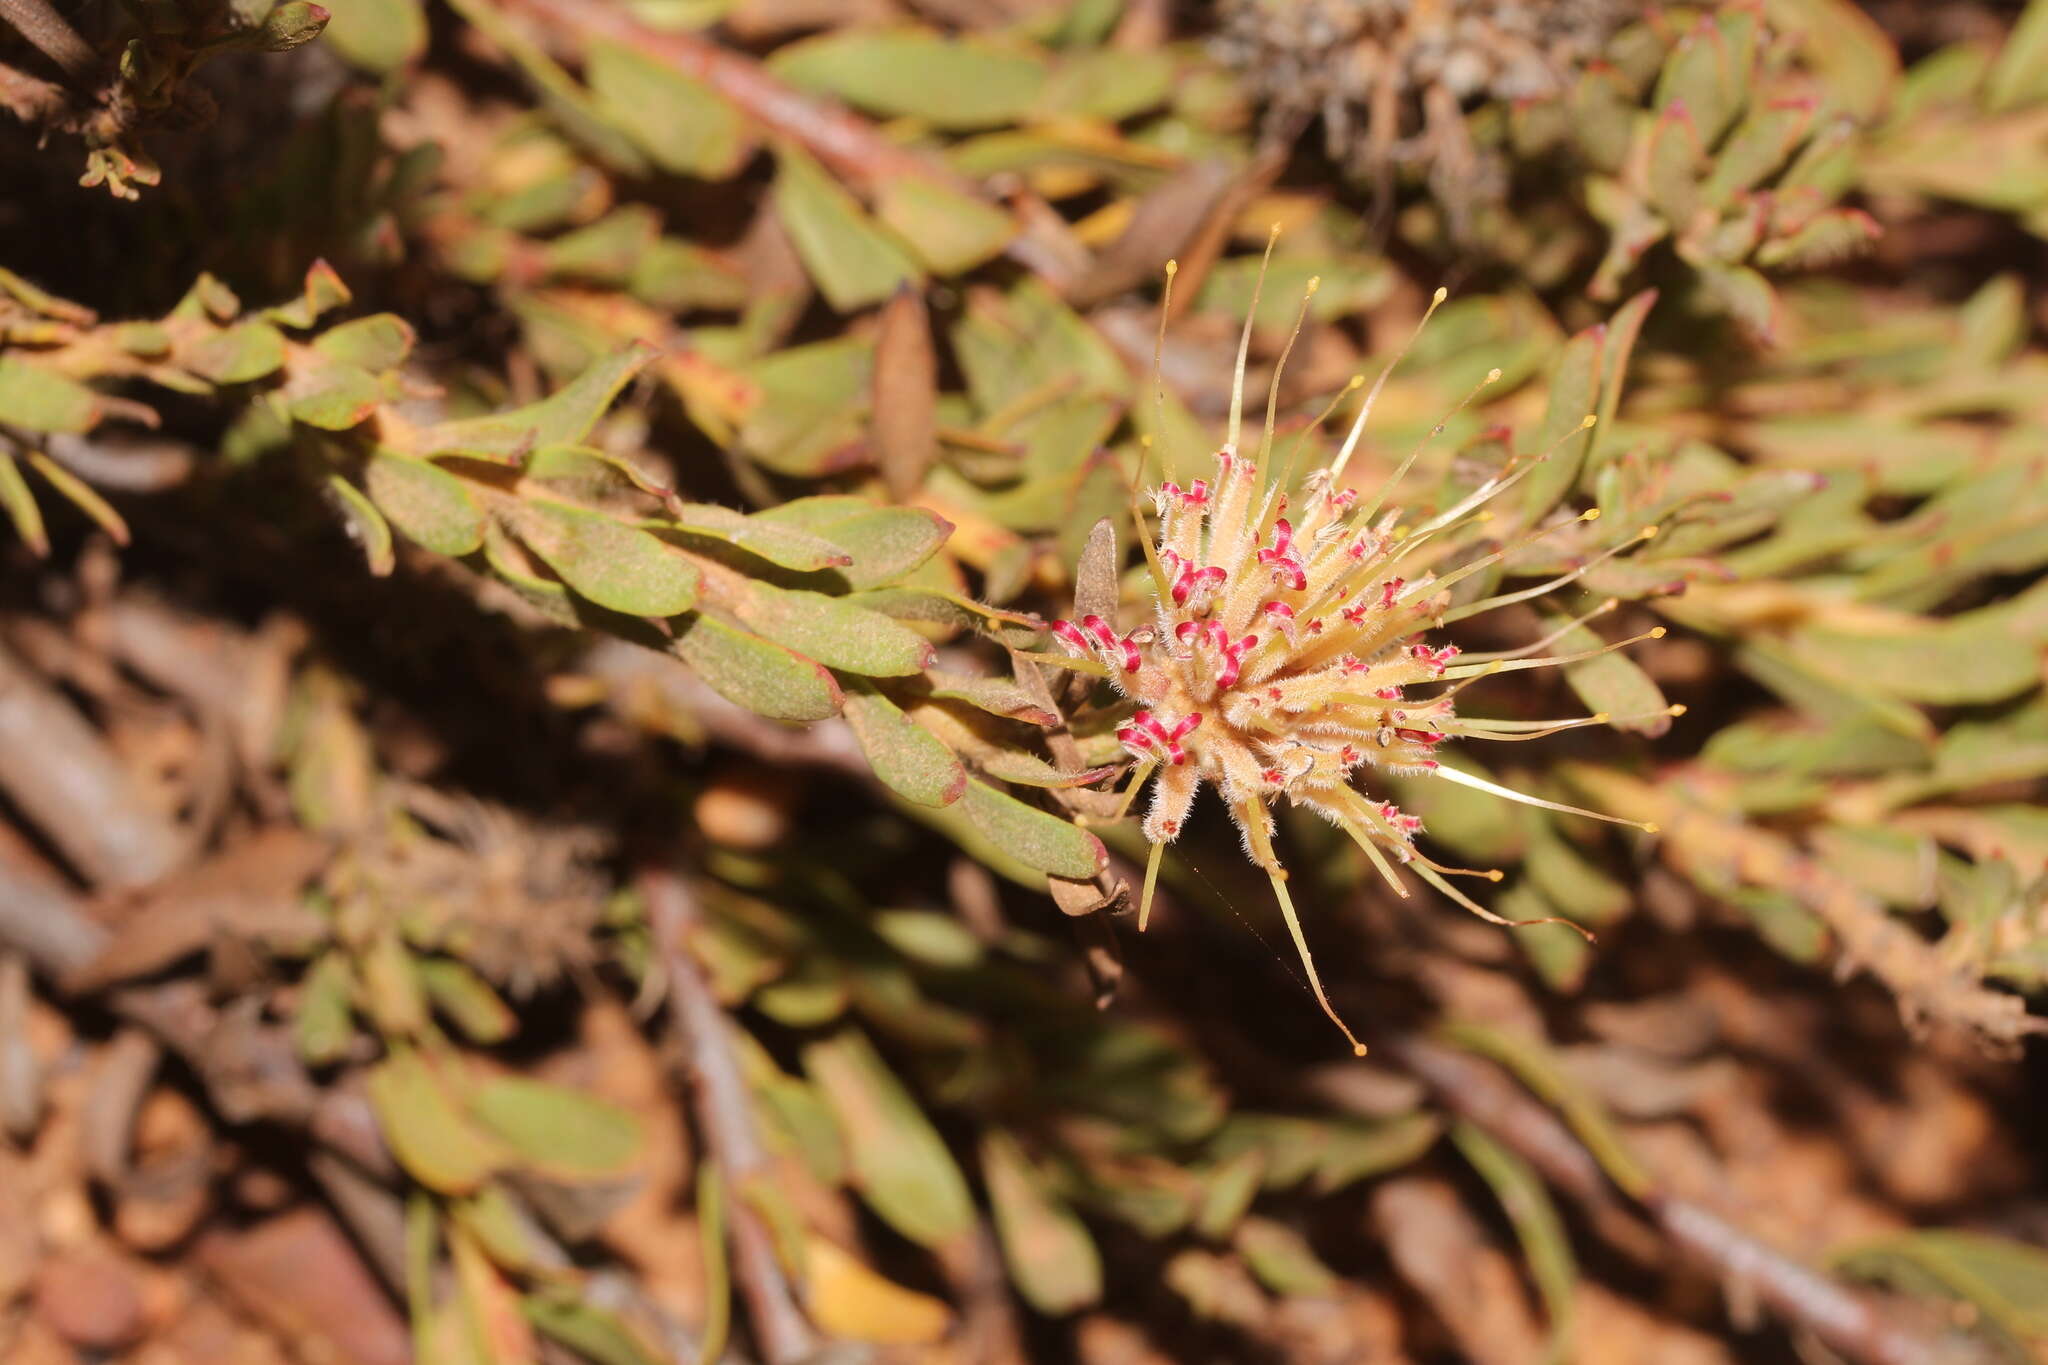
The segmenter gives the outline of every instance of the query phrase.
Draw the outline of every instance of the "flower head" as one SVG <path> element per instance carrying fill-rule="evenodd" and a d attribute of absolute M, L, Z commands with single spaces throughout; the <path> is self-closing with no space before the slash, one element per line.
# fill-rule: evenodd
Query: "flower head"
<path fill-rule="evenodd" d="M 1155 594 L 1149 619 L 1125 633 L 1099 615 L 1053 623 L 1052 632 L 1077 667 L 1102 674 L 1136 707 L 1115 734 L 1137 766 L 1130 791 L 1149 781 L 1152 799 L 1142 829 L 1152 848 L 1139 917 L 1145 927 L 1161 849 L 1178 836 L 1203 785 L 1220 794 L 1254 862 L 1268 872 L 1318 1001 L 1362 1054 L 1364 1049 L 1327 1003 L 1273 848 L 1273 805 L 1282 800 L 1314 811 L 1348 831 L 1399 894 L 1408 894 L 1393 867 L 1402 864 L 1475 913 L 1505 924 L 1450 885 L 1444 869 L 1416 848 L 1423 822 L 1369 791 L 1372 773 L 1426 774 L 1536 806 L 1613 819 L 1514 792 L 1444 764 L 1438 755 L 1455 738 L 1519 739 L 1609 720 L 1602 715 L 1546 723 L 1467 719 L 1456 709 L 1459 692 L 1479 677 L 1573 661 L 1540 653 L 1556 637 L 1498 655 L 1470 656 L 1431 633 L 1447 621 L 1549 592 L 1656 532 L 1652 527 L 1545 584 L 1452 608 L 1451 588 L 1551 532 L 1596 518 L 1594 510 L 1439 573 L 1443 552 L 1466 546 L 1488 503 L 1515 485 L 1545 457 L 1516 458 L 1452 506 L 1415 520 L 1344 483 L 1344 472 L 1386 375 L 1375 385 L 1332 464 L 1307 476 L 1292 496 L 1262 465 L 1272 443 L 1272 403 L 1260 450 L 1249 456 L 1238 445 L 1249 322 L 1239 349 L 1229 438 L 1215 454 L 1214 478 L 1155 489 L 1156 540 L 1146 547 Z"/>

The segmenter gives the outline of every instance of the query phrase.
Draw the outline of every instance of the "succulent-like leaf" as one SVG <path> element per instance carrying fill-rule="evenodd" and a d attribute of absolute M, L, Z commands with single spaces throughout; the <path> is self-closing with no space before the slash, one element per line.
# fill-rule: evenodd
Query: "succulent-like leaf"
<path fill-rule="evenodd" d="M 507 516 L 522 542 L 579 593 L 598 605 L 631 615 L 666 618 L 689 610 L 697 600 L 700 572 L 684 556 L 652 534 L 624 524 L 601 512 L 533 497 L 516 503 Z"/>
<path fill-rule="evenodd" d="M 371 453 L 364 467 L 364 489 L 373 503 L 396 528 L 419 545 L 442 555 L 459 556 L 476 551 L 483 542 L 485 516 L 465 481 L 434 464 L 379 447 Z"/>
<path fill-rule="evenodd" d="M 826 667 L 778 644 L 698 613 L 678 621 L 672 650 L 721 695 L 763 716 L 797 722 L 820 720 L 839 713 L 843 699 L 841 690 Z"/>
<path fill-rule="evenodd" d="M 971 778 L 961 800 L 961 808 L 976 828 L 1005 854 L 1044 873 L 1076 879 L 1092 878 L 1106 866 L 1106 854 L 1099 839 L 1064 819 L 1028 805 Z"/>
<path fill-rule="evenodd" d="M 844 681 L 846 691 L 844 713 L 877 776 L 904 799 L 928 806 L 947 806 L 960 799 L 968 778 L 958 759 L 933 735 L 908 718 L 889 697 L 864 678 L 849 675 Z"/>

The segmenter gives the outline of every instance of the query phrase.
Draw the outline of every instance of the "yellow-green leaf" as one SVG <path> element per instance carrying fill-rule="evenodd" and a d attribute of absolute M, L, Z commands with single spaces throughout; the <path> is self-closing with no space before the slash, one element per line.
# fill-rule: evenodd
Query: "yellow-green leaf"
<path fill-rule="evenodd" d="M 335 362 L 321 367 L 288 387 L 289 409 L 292 419 L 323 430 L 345 431 L 366 420 L 376 409 L 384 395 L 383 385 L 369 372 L 351 364 Z"/>
<path fill-rule="evenodd" d="M 672 650 L 720 695 L 765 717 L 796 722 L 819 720 L 839 713 L 843 698 L 839 686 L 824 666 L 780 645 L 698 613 L 677 623 Z"/>
<path fill-rule="evenodd" d="M 644 343 L 637 343 L 599 359 L 574 380 L 545 400 L 505 413 L 444 423 L 418 434 L 413 446 L 415 453 L 430 455 L 456 455 L 516 465 L 528 452 L 540 446 L 581 443 L 626 384 L 660 352 Z"/>
<path fill-rule="evenodd" d="M 516 1030 L 517 1016 L 480 975 L 466 965 L 450 958 L 428 958 L 417 962 L 417 976 L 428 1000 L 472 1041 L 487 1044 L 504 1041 Z"/>
<path fill-rule="evenodd" d="M 367 1092 L 385 1140 L 400 1165 L 421 1184 L 441 1194 L 466 1194 L 475 1190 L 510 1157 L 503 1147 L 480 1131 L 466 1117 L 427 1062 L 412 1048 L 401 1046 L 368 1073 Z"/>
<path fill-rule="evenodd" d="M 857 201 L 806 153 L 791 144 L 782 144 L 777 151 L 779 167 L 774 190 L 776 209 L 796 251 L 827 301 L 842 314 L 882 301 L 905 282 L 921 286 L 922 271 L 899 240 L 876 224 Z"/>
<path fill-rule="evenodd" d="M 373 503 L 359 490 L 338 473 L 328 475 L 326 486 L 351 536 L 363 548 L 371 574 L 382 577 L 390 574 L 395 565 L 395 555 L 390 527 Z"/>
<path fill-rule="evenodd" d="M 343 0 L 330 6 L 331 16 L 325 32 L 325 42 L 351 64 L 379 74 L 389 71 L 423 54 L 428 42 L 428 27 L 421 0 Z"/>
<path fill-rule="evenodd" d="M 340 1059 L 354 1035 L 351 999 L 355 982 L 345 954 L 330 952 L 318 959 L 300 984 L 293 1022 L 293 1036 L 300 1057 L 310 1065 L 323 1065 Z"/>
<path fill-rule="evenodd" d="M 629 135 L 663 171 L 710 180 L 725 180 L 737 171 L 751 149 L 745 124 L 733 106 L 706 83 L 654 58 L 610 41 L 600 41 L 589 47 L 585 75 L 605 116 Z"/>
<path fill-rule="evenodd" d="M 720 591 L 723 604 L 750 630 L 837 669 L 872 676 L 905 676 L 917 674 L 934 659 L 933 646 L 920 635 L 887 617 L 819 593 L 785 589 L 756 580 L 742 579 L 738 585 Z"/>
<path fill-rule="evenodd" d="M 182 363 L 195 373 L 215 383 L 224 384 L 247 383 L 274 373 L 283 365 L 286 353 L 284 336 L 268 322 L 252 320 L 213 333 L 198 340 L 183 352 Z"/>
<path fill-rule="evenodd" d="M 470 1094 L 468 1107 L 480 1125 L 509 1149 L 523 1165 L 561 1179 L 610 1179 L 629 1173 L 642 1154 L 645 1136 L 637 1118 L 623 1107 L 571 1088 L 515 1076 L 502 1076 L 483 1083 Z"/>
<path fill-rule="evenodd" d="M 1093 878 L 1106 864 L 1106 854 L 1099 839 L 1065 819 L 1027 805 L 976 780 L 970 779 L 960 804 L 969 821 L 998 848 L 1017 861 L 1048 874 L 1077 879 Z"/>
<path fill-rule="evenodd" d="M 796 528 L 714 505 L 685 504 L 673 510 L 673 519 L 662 524 L 687 534 L 717 539 L 779 566 L 802 572 L 851 566 L 854 557 L 824 537 Z"/>
<path fill-rule="evenodd" d="M 0 507 L 5 509 L 17 532 L 33 553 L 40 557 L 49 554 L 49 543 L 45 523 L 36 501 L 13 456 L 0 449 Z"/>
<path fill-rule="evenodd" d="M 667 617 L 689 610 L 696 603 L 700 574 L 695 565 L 656 536 L 627 525 L 601 512 L 542 499 L 528 499 L 517 503 L 509 518 L 519 539 L 578 593 L 605 608 L 636 616 Z"/>
<path fill-rule="evenodd" d="M 877 776 L 899 795 L 922 806 L 947 806 L 960 799 L 968 778 L 959 760 L 934 735 L 908 718 L 892 700 L 863 677 L 853 676 L 845 679 L 844 713 Z"/>
<path fill-rule="evenodd" d="M 975 1219 L 974 1208 L 964 1180 L 950 1153 L 915 1098 L 905 1089 L 864 1036 L 851 1028 L 802 1048 L 804 1072 L 823 1093 L 846 1141 L 854 1186 L 878 1215 L 903 1236 L 933 1248 L 969 1231 Z"/>
<path fill-rule="evenodd" d="M 402 318 L 392 313 L 380 313 L 340 324 L 326 331 L 312 343 L 314 349 L 332 360 L 373 373 L 381 373 L 401 365 L 411 352 L 416 340 L 415 330 Z"/>
<path fill-rule="evenodd" d="M 1102 1294 L 1102 1266 L 1096 1246 L 1080 1219 L 1051 1192 L 1043 1178 L 1008 1133 L 990 1129 L 983 1137 L 980 1156 L 1001 1248 L 1012 1279 L 1027 1302 L 1044 1315 L 1059 1316 L 1097 1302 Z"/>
<path fill-rule="evenodd" d="M 33 431 L 77 433 L 90 429 L 100 416 L 99 398 L 92 390 L 58 372 L 28 363 L 15 356 L 0 355 L 0 423 Z"/>
<path fill-rule="evenodd" d="M 1047 78 L 1047 66 L 1042 55 L 1030 48 L 975 39 L 952 39 L 927 30 L 907 27 L 895 29 L 849 28 L 783 47 L 771 62 L 772 69 L 798 87 L 832 95 L 880 115 L 915 118 L 946 129 L 978 129 L 1014 122 L 1029 112 Z"/>
<path fill-rule="evenodd" d="M 464 481 L 435 464 L 380 448 L 373 452 L 364 466 L 364 488 L 371 500 L 394 526 L 417 544 L 442 555 L 458 556 L 478 550 L 484 537 L 484 514 Z"/>
<path fill-rule="evenodd" d="M 756 520 L 794 526 L 831 542 L 852 557 L 852 563 L 836 570 L 853 589 L 872 588 L 901 579 L 929 560 L 942 546 L 954 527 L 942 517 L 920 508 L 881 507 L 851 496 L 822 496 L 792 500 L 755 515 Z"/>
<path fill-rule="evenodd" d="M 958 275 L 985 263 L 1003 251 L 1018 230 L 1015 220 L 1005 210 L 931 179 L 906 176 L 887 181 L 877 193 L 876 214 L 882 222 L 906 243 L 925 267 L 940 276 Z"/>

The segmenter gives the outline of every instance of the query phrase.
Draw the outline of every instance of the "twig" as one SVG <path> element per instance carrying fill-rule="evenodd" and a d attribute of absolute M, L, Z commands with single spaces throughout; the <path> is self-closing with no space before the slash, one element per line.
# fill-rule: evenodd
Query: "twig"
<path fill-rule="evenodd" d="M 154 881 L 170 870 L 185 851 L 175 824 L 135 798 L 127 773 L 71 703 L 24 668 L 0 645 L 0 788 L 88 880 L 103 888 L 131 887 Z"/>
<path fill-rule="evenodd" d="M 98 64 L 98 56 L 72 26 L 45 0 L 0 0 L 0 17 L 13 26 L 28 41 L 52 60 L 72 79 L 83 81 Z"/>
<path fill-rule="evenodd" d="M 1963 1342 L 1931 1340 L 1903 1322 L 1878 1298 L 1855 1290 L 1768 1247 L 1735 1225 L 1696 1205 L 1653 1187 L 1637 1201 L 1674 1245 L 1727 1281 L 1748 1287 L 1773 1312 L 1847 1358 L 1870 1365 L 1973 1365 L 1989 1358 Z M 1595 1210 L 1616 1208 L 1622 1198 L 1565 1123 L 1493 1064 L 1431 1040 L 1406 1034 L 1381 1043 L 1379 1049 L 1427 1084 L 1443 1105 L 1482 1128 L 1528 1161 L 1552 1184 Z"/>
<path fill-rule="evenodd" d="M 63 87 L 5 64 L 0 64 L 0 106 L 25 123 L 42 124 L 53 119 L 71 104 L 71 97 Z"/>
<path fill-rule="evenodd" d="M 668 985 L 672 1015 L 688 1056 L 694 1106 L 706 1144 L 736 1197 L 728 1201 L 736 1274 L 763 1358 L 771 1365 L 792 1365 L 814 1354 L 819 1344 L 779 1263 L 770 1233 L 744 1195 L 747 1182 L 770 1176 L 770 1159 L 755 1129 L 746 1087 L 727 1034 L 730 1025 L 689 948 L 688 936 L 701 915 L 695 895 L 681 876 L 672 869 L 654 867 L 640 876 L 648 917 Z"/>

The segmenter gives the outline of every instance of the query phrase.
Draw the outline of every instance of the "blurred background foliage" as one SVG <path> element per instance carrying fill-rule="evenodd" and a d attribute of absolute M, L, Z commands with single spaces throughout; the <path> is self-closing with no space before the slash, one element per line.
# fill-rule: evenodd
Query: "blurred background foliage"
<path fill-rule="evenodd" d="M 2048 1211 L 2038 993 L 2048 981 L 2048 495 L 2048 5 L 1317 0 L 332 0 L 0 1 L 0 510 L 0 1119 L 0 1336 L 12 1358 L 651 1363 L 655 1360 L 2034 1361 L 2048 1343 Z M 1436 427 L 1442 449 L 1401 487 L 1407 506 L 1453 502 L 1514 451 L 1558 450 L 1489 535 L 1604 512 L 1460 590 L 1548 577 L 1660 527 L 1561 596 L 1453 628 L 1496 650 L 1559 631 L 1569 649 L 1668 625 L 1664 639 L 1474 694 L 1510 720 L 1583 707 L 1637 720 L 1453 760 L 1538 794 L 1656 823 L 1650 836 L 1395 778 L 1439 855 L 1508 872 L 1482 899 L 1507 918 L 1577 921 L 1502 932 L 1424 894 L 1396 900 L 1329 828 L 1281 822 L 1327 982 L 1375 1047 L 1364 1064 L 1331 1046 L 1221 813 L 1208 810 L 1166 862 L 1155 928 L 1127 934 L 1136 829 L 1116 818 L 1125 758 L 1084 687 L 1034 663 L 1049 616 L 1141 610 L 1128 510 L 1138 483 L 1208 475 L 1247 309 L 1254 386 L 1275 380 L 1284 434 L 1326 453 L 1314 413 L 1394 355 L 1440 283 L 1451 293 L 1389 382 L 1356 465 L 1385 476 Z M 1154 333 L 1166 260 L 1180 261 L 1153 399 Z"/>

